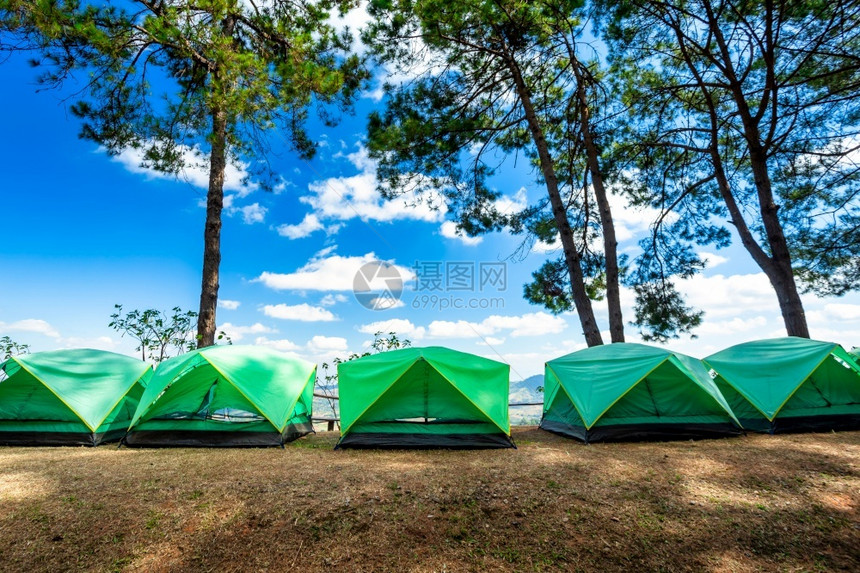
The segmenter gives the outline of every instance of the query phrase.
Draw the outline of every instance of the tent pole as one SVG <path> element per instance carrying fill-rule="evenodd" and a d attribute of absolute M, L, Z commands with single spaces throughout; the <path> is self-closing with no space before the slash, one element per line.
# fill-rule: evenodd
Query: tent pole
<path fill-rule="evenodd" d="M 425 360 L 424 365 L 425 373 L 424 380 L 424 422 L 425 424 L 429 422 L 429 380 L 430 368 L 429 364 Z"/>

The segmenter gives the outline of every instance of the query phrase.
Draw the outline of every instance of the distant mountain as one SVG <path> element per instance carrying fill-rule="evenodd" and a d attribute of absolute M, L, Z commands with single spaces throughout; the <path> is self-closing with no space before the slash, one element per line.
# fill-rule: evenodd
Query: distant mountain
<path fill-rule="evenodd" d="M 542 387 L 544 383 L 544 374 L 537 374 L 524 379 L 525 380 L 520 381 L 514 381 L 510 383 L 512 387 L 516 386 L 518 388 L 527 388 L 532 391 L 536 392 L 538 387 Z"/>
<path fill-rule="evenodd" d="M 543 375 L 534 375 L 520 381 L 511 381 L 510 386 L 510 402 L 542 402 L 543 398 L 542 392 L 538 392 L 538 388 L 543 386 L 544 379 Z"/>
<path fill-rule="evenodd" d="M 510 403 L 543 403 L 543 393 L 538 391 L 538 387 L 543 387 L 544 375 L 534 375 L 520 381 L 512 381 L 510 384 Z M 536 406 L 512 407 L 510 410 L 510 420 L 513 425 L 533 425 L 539 423 L 542 411 L 542 406 Z"/>
<path fill-rule="evenodd" d="M 542 387 L 544 382 L 544 375 L 537 374 L 519 381 L 511 381 L 509 399 L 510 403 L 543 403 L 543 392 L 538 392 L 538 387 Z M 542 411 L 542 406 L 530 406 L 526 407 L 511 407 L 510 418 L 512 424 L 535 424 L 539 422 Z M 320 417 L 337 417 L 336 412 L 332 408 L 332 403 L 328 400 L 321 398 L 314 398 L 314 415 Z M 332 395 L 337 395 L 336 384 L 322 388 L 317 386 L 317 392 L 321 389 Z"/>

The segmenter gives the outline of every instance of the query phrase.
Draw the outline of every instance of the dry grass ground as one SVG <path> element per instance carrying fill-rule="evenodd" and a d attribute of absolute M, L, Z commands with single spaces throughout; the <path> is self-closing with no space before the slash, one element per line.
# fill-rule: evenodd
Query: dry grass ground
<path fill-rule="evenodd" d="M 860 433 L 750 437 L 715 441 L 585 446 L 529 427 L 514 431 L 519 450 L 463 451 L 331 451 L 336 436 L 327 432 L 292 443 L 284 450 L 117 450 L 114 445 L 96 448 L 0 448 L 0 569 L 7 571 L 93 570 L 98 571 L 272 570 L 405 571 L 617 571 L 773 571 L 860 570 Z"/>

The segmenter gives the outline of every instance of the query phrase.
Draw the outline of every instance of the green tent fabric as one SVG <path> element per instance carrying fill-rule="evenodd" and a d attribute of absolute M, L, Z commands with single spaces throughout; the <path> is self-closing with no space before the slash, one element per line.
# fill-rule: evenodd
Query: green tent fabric
<path fill-rule="evenodd" d="M 38 353 L 12 357 L 0 365 L 0 445 L 97 445 L 103 442 L 120 439 L 125 433 L 146 385 L 152 374 L 152 368 L 148 364 L 131 357 L 110 352 L 88 349 L 72 349 Z"/>
<path fill-rule="evenodd" d="M 839 344 L 794 337 L 787 337 L 743 343 L 705 357 L 705 362 L 713 371 L 716 383 L 745 428 L 750 430 L 772 433 L 798 431 L 823 431 L 860 428 L 860 367 Z"/>
<path fill-rule="evenodd" d="M 641 344 L 618 343 L 584 349 L 548 362 L 545 367 L 544 408 L 540 428 L 587 442 L 656 439 L 684 439 L 736 435 L 742 433 L 738 422 L 700 361 L 689 356 Z"/>
<path fill-rule="evenodd" d="M 338 380 L 341 427 L 341 438 L 336 447 L 450 447 L 454 448 L 511 447 L 508 401 L 510 365 L 441 347 L 425 347 L 394 350 L 338 364 Z"/>
<path fill-rule="evenodd" d="M 214 346 L 193 351 L 166 361 L 159 365 L 142 398 L 123 443 L 130 446 L 277 446 L 313 431 L 311 421 L 316 365 L 267 348 L 250 346 Z"/>

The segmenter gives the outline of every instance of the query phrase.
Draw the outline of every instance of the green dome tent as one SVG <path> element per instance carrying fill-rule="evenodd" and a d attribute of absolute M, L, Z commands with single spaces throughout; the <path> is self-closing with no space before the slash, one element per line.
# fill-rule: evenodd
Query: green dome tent
<path fill-rule="evenodd" d="M 430 447 L 485 448 L 512 447 L 508 409 L 509 365 L 473 355 L 439 347 L 399 349 L 338 364 L 338 379 L 341 425 L 341 438 L 336 447 Z"/>
<path fill-rule="evenodd" d="M 745 429 L 771 433 L 799 431 L 823 431 L 860 428 L 860 367 L 839 344 L 794 337 L 787 337 L 739 344 L 707 357 L 704 362 L 716 373 L 715 381 Z"/>
<path fill-rule="evenodd" d="M 123 443 L 132 446 L 277 446 L 313 431 L 311 421 L 313 393 L 316 371 L 315 365 L 267 348 L 247 346 L 212 346 L 175 357 L 159 365 L 142 398 Z"/>
<path fill-rule="evenodd" d="M 688 356 L 641 344 L 618 343 L 584 349 L 545 363 L 544 412 L 540 428 L 587 442 L 656 439 L 683 439 L 728 436 L 742 434 L 739 424 L 700 361 Z"/>
<path fill-rule="evenodd" d="M 149 365 L 134 358 L 101 350 L 77 349 L 44 352 L 13 357 L 0 364 L 0 445 L 97 445 L 103 442 L 120 439 L 125 433 L 152 371 Z"/>

